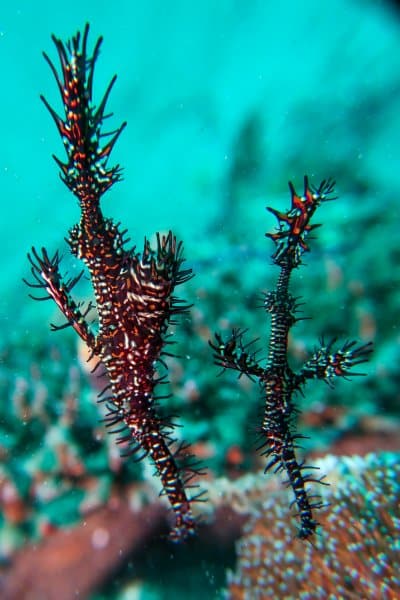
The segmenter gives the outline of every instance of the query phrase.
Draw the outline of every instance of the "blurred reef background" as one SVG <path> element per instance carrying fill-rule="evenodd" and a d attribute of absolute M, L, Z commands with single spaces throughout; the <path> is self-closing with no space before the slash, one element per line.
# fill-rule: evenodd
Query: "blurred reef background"
<path fill-rule="evenodd" d="M 288 583 L 267 595 L 257 572 L 246 575 L 246 537 L 253 528 L 260 536 L 271 528 L 262 521 L 262 503 L 269 503 L 268 494 L 282 494 L 274 476 L 254 475 L 264 465 L 254 448 L 261 403 L 258 387 L 246 378 L 219 377 L 207 342 L 216 330 L 228 334 L 233 327 L 249 328 L 249 339 L 260 336 L 260 348 L 268 341 L 269 321 L 260 304 L 260 294 L 274 288 L 278 269 L 271 264 L 272 242 L 263 235 L 277 224 L 265 205 L 282 210 L 289 207 L 288 179 L 301 191 L 304 173 L 317 185 L 327 176 L 336 179 L 339 199 L 320 207 L 314 221 L 322 224 L 310 243 L 311 251 L 293 279 L 292 294 L 303 297 L 305 320 L 296 325 L 290 340 L 291 364 L 300 365 L 323 336 L 374 342 L 374 354 L 363 370 L 367 376 L 339 382 L 333 390 L 322 382 L 307 385 L 305 398 L 299 398 L 299 431 L 310 438 L 303 443 L 308 457 L 369 455 L 366 463 L 320 463 L 342 483 L 344 497 L 355 489 L 354 504 L 379 506 L 371 528 L 387 527 L 371 551 L 373 556 L 398 552 L 400 486 L 394 465 L 400 448 L 400 266 L 398 181 L 400 125 L 400 10 L 395 2 L 356 0 L 219 1 L 187 2 L 70 1 L 66 4 L 23 0 L 0 8 L 0 65 L 2 74 L 0 172 L 2 257 L 0 311 L 0 590 L 9 600 L 27 598 L 36 584 L 39 598 L 71 599 L 71 580 L 82 598 L 129 600 L 222 598 L 229 584 L 231 598 L 298 597 Z M 96 395 L 103 385 L 89 374 L 85 351 L 72 330 L 51 333 L 49 323 L 63 323 L 54 304 L 33 302 L 21 279 L 30 275 L 26 254 L 33 245 L 64 252 L 63 271 L 75 275 L 82 267 L 71 259 L 63 237 L 79 217 L 78 205 L 60 181 L 51 154 L 64 155 L 55 125 L 38 99 L 41 92 L 55 108 L 60 106 L 55 83 L 41 52 L 56 58 L 50 35 L 68 39 L 90 21 L 90 45 L 102 34 L 104 42 L 94 81 L 95 98 L 99 99 L 114 72 L 119 75 L 110 100 L 114 123 L 129 122 L 114 151 L 114 160 L 124 166 L 124 180 L 103 198 L 103 214 L 121 222 L 140 250 L 144 236 L 172 229 L 185 246 L 185 257 L 197 276 L 183 286 L 182 294 L 194 307 L 174 331 L 179 358 L 169 360 L 172 397 L 165 410 L 179 413 L 183 436 L 208 467 L 209 508 L 205 508 L 205 531 L 185 548 L 174 548 L 159 535 L 167 530 L 150 469 L 119 457 L 119 449 L 103 427 Z M 366 468 L 368 483 L 384 480 L 386 492 L 373 498 L 361 492 Z M 282 508 L 284 519 L 273 535 L 295 534 L 295 520 Z M 263 489 L 263 497 L 235 504 L 232 499 L 247 495 L 247 486 Z M 379 591 L 386 599 L 398 583 L 385 571 L 389 586 Z M 89 282 L 82 281 L 77 297 L 90 298 Z M 51 572 L 57 579 L 57 595 L 39 586 L 51 583 Z M 74 562 L 49 562 L 49 556 L 77 556 Z M 254 586 L 241 596 L 240 577 Z M 372 583 L 362 597 L 379 598 Z M 92 579 L 81 568 L 90 564 Z"/>

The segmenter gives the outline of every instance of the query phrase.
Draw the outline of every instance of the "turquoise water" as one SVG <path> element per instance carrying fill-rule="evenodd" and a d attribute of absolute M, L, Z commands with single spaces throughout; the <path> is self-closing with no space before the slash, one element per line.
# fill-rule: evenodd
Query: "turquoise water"
<path fill-rule="evenodd" d="M 102 34 L 104 40 L 95 75 L 95 98 L 99 102 L 112 75 L 119 75 L 109 101 L 111 129 L 128 122 L 111 158 L 123 167 L 123 181 L 106 194 L 102 203 L 104 213 L 127 228 L 133 243 L 141 249 L 144 237 L 172 229 L 184 244 L 187 263 L 197 276 L 185 285 L 182 294 L 195 306 L 176 333 L 181 360 L 170 364 L 173 397 L 168 406 L 182 416 L 185 437 L 202 453 L 213 477 L 242 475 L 263 465 L 255 457 L 252 431 L 259 418 L 258 387 L 226 375 L 218 379 L 207 342 L 215 330 L 228 334 L 233 327 L 250 328 L 249 339 L 259 336 L 265 349 L 270 324 L 259 306 L 259 294 L 273 288 L 279 271 L 271 262 L 272 242 L 263 236 L 277 224 L 265 205 L 284 211 L 289 207 L 288 179 L 301 191 L 304 173 L 317 185 L 327 176 L 336 179 L 339 199 L 320 208 L 315 221 L 320 223 L 305 263 L 293 277 L 293 294 L 303 296 L 304 314 L 313 320 L 298 323 L 290 341 L 290 360 L 298 366 L 317 344 L 320 335 L 375 342 L 374 358 L 362 369 L 368 376 L 339 384 L 334 391 L 317 381 L 299 401 L 304 413 L 298 427 L 310 436 L 305 450 L 317 453 L 399 450 L 399 271 L 397 174 L 399 161 L 400 17 L 393 3 L 361 1 L 215 2 L 72 2 L 61 4 L 40 1 L 11 3 L 0 9 L 1 122 L 0 187 L 3 203 L 0 232 L 3 248 L 0 309 L 1 330 L 0 414 L 1 478 L 14 483 L 25 507 L 21 518 L 2 517 L 4 540 L 0 555 L 7 566 L 18 547 L 43 537 L 43 526 L 72 524 L 82 519 L 82 502 L 87 500 L 89 486 L 60 474 L 60 458 L 50 440 L 62 439 L 97 484 L 96 500 L 106 501 L 116 486 L 133 486 L 139 480 L 151 480 L 150 473 L 130 464 L 110 469 L 113 439 L 100 436 L 98 447 L 86 441 L 97 435 L 99 414 L 94 399 L 94 382 L 85 374 L 73 331 L 50 333 L 48 323 L 61 322 L 53 304 L 31 302 L 21 278 L 30 276 L 26 254 L 33 245 L 63 252 L 65 269 L 77 274 L 79 267 L 70 259 L 64 237 L 80 217 L 77 203 L 60 180 L 52 153 L 64 160 L 64 150 L 53 122 L 38 96 L 43 93 L 55 110 L 62 110 L 53 76 L 41 54 L 43 50 L 58 64 L 51 33 L 65 41 L 90 22 L 89 47 Z M 178 549 L 170 560 L 167 547 L 152 541 L 153 559 L 132 571 L 124 564 L 116 586 L 107 578 L 98 586 L 96 598 L 186 598 L 180 568 L 190 582 L 190 597 L 198 598 L 205 584 L 209 598 L 220 597 L 226 568 L 234 566 L 234 541 L 225 548 L 226 560 L 204 544 L 195 545 L 191 559 Z M 37 474 L 45 473 L 52 489 L 62 486 L 49 503 L 29 495 Z M 66 400 L 78 405 L 76 425 L 64 424 Z M 89 284 L 84 282 L 78 293 L 81 299 L 90 297 Z M 243 461 L 229 462 L 239 448 Z M 162 579 L 153 574 L 162 564 Z M 26 420 L 23 407 L 32 409 Z"/>
<path fill-rule="evenodd" d="M 268 2 L 245 3 L 228 1 L 215 3 L 192 3 L 190 10 L 186 2 L 117 3 L 115 8 L 107 2 L 70 2 L 67 7 L 44 2 L 11 4 L 1 9 L 1 68 L 4 90 L 1 99 L 2 129 L 2 152 L 1 187 L 6 208 L 0 231 L 6 251 L 7 288 L 13 288 L 11 275 L 22 274 L 23 255 L 32 243 L 58 245 L 67 227 L 77 219 L 76 207 L 57 177 L 57 171 L 49 156 L 63 153 L 58 135 L 38 97 L 41 92 L 57 107 L 57 93 L 51 74 L 40 53 L 44 50 L 55 58 L 49 34 L 65 39 L 90 21 L 93 40 L 101 34 L 105 39 L 95 83 L 98 99 L 113 73 L 119 76 L 110 103 L 115 125 L 126 119 L 129 125 L 115 150 L 115 159 L 124 166 L 125 179 L 106 199 L 105 210 L 122 221 L 137 241 L 155 231 L 173 227 L 194 255 L 204 240 L 206 227 L 221 212 L 221 200 L 235 156 L 235 145 L 244 127 L 253 119 L 259 120 L 257 173 L 246 175 L 252 186 L 250 208 L 259 227 L 247 233 L 249 241 L 265 232 L 263 208 L 274 194 L 285 194 L 287 179 L 301 180 L 305 171 L 318 179 L 334 175 L 344 198 L 340 210 L 343 218 L 351 218 L 360 202 L 346 200 L 361 186 L 368 186 L 379 199 L 386 193 L 392 197 L 399 123 L 396 99 L 398 64 L 398 25 L 393 13 L 371 3 L 335 2 L 329 10 L 320 9 L 314 2 L 291 3 L 273 10 Z"/>

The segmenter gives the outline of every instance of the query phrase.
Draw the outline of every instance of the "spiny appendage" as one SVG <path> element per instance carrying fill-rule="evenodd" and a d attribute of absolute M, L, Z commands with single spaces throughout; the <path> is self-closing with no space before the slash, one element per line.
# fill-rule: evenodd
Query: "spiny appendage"
<path fill-rule="evenodd" d="M 161 348 L 166 342 L 163 336 L 167 331 L 169 325 L 175 323 L 175 317 L 180 314 L 186 313 L 190 307 L 183 301 L 173 295 L 176 286 L 188 281 L 193 275 L 191 269 L 182 269 L 183 259 L 182 244 L 177 242 L 176 238 L 171 231 L 166 235 L 161 236 L 157 233 L 157 244 L 154 250 L 146 239 L 145 241 L 143 253 L 133 253 L 126 263 L 127 270 L 122 293 L 126 299 L 124 303 L 126 316 L 131 323 L 133 338 L 137 335 L 152 339 L 155 343 L 149 349 L 153 360 L 158 360 Z"/>
<path fill-rule="evenodd" d="M 208 341 L 210 346 L 214 352 L 213 356 L 215 364 L 223 369 L 231 369 L 239 372 L 239 379 L 243 374 L 247 375 L 250 379 L 254 377 L 261 377 L 265 370 L 258 364 L 257 357 L 259 350 L 249 351 L 250 347 L 258 341 L 257 339 L 245 344 L 243 341 L 243 337 L 247 330 L 233 329 L 229 338 L 225 342 L 220 334 L 215 333 L 215 342 Z"/>
<path fill-rule="evenodd" d="M 111 115 L 105 115 L 106 103 L 117 76 L 113 77 L 98 107 L 93 104 L 93 79 L 95 64 L 99 54 L 102 38 L 97 39 L 92 55 L 88 55 L 87 42 L 90 25 L 86 25 L 82 37 L 79 31 L 66 45 L 53 35 L 52 37 L 60 59 L 62 79 L 60 77 L 54 64 L 44 52 L 44 57 L 48 63 L 55 77 L 63 103 L 65 114 L 64 118 L 60 117 L 43 96 L 41 98 L 52 116 L 61 135 L 68 158 L 66 163 L 54 157 L 61 170 L 61 177 L 70 190 L 83 202 L 98 201 L 99 197 L 121 178 L 121 170 L 119 166 L 107 167 L 108 159 L 114 145 L 126 124 L 124 123 L 114 131 L 105 133 L 101 131 L 103 120 Z M 102 138 L 110 139 L 102 145 Z"/>
<path fill-rule="evenodd" d="M 111 387 L 106 388 L 100 396 L 99 401 L 105 401 L 108 411 L 104 421 L 109 432 L 118 434 L 117 443 L 124 445 L 125 449 L 122 455 L 133 457 L 137 462 L 148 456 L 155 466 L 156 474 L 160 479 L 162 486 L 161 494 L 167 497 L 174 515 L 175 524 L 169 537 L 173 541 L 183 541 L 195 532 L 197 521 L 192 512 L 192 502 L 201 501 L 202 493 L 191 494 L 199 485 L 192 481 L 205 473 L 194 459 L 187 444 L 179 443 L 172 437 L 175 424 L 172 417 L 160 416 L 157 406 L 160 400 L 167 396 L 154 396 L 154 390 L 158 383 L 166 383 L 165 377 L 155 378 L 153 363 L 145 362 L 143 358 L 134 364 L 126 362 L 124 372 L 117 366 L 122 361 L 110 360 L 105 364 L 110 375 Z M 110 396 L 105 398 L 106 389 L 111 390 Z M 133 377 L 129 375 L 128 367 L 134 373 Z"/>
<path fill-rule="evenodd" d="M 167 287 L 169 296 L 176 286 L 189 280 L 192 276 L 192 269 L 182 269 L 181 267 L 185 260 L 183 257 L 183 247 L 181 242 L 178 243 L 176 238 L 170 230 L 167 235 L 156 234 L 156 249 L 152 248 L 149 241 L 145 240 L 142 256 L 136 254 L 133 263 L 135 271 L 134 282 L 140 287 L 143 282 L 151 282 L 155 287 L 160 286 Z"/>
<path fill-rule="evenodd" d="M 304 192 L 302 196 L 298 196 L 293 185 L 290 181 L 289 186 L 291 194 L 291 208 L 286 212 L 282 212 L 270 207 L 266 208 L 278 218 L 279 231 L 275 233 L 267 233 L 266 236 L 271 238 L 276 243 L 276 250 L 272 258 L 277 265 L 293 268 L 301 264 L 301 257 L 304 252 L 309 251 L 309 247 L 306 243 L 306 238 L 311 231 L 319 226 L 318 224 L 310 225 L 310 221 L 317 207 L 324 201 L 337 199 L 332 195 L 335 183 L 332 179 L 324 180 L 317 188 L 309 185 L 308 177 L 304 176 Z"/>
<path fill-rule="evenodd" d="M 303 435 L 295 433 L 295 418 L 299 412 L 292 399 L 295 388 L 295 376 L 288 366 L 284 371 L 280 369 L 266 369 L 263 378 L 265 393 L 265 411 L 262 425 L 259 430 L 260 444 L 256 450 L 262 450 L 261 454 L 269 459 L 264 471 L 266 473 L 273 468 L 275 473 L 284 471 L 287 475 L 286 484 L 292 489 L 294 496 L 293 504 L 297 505 L 297 516 L 300 521 L 300 528 L 297 536 L 302 539 L 307 539 L 315 533 L 318 523 L 313 516 L 313 509 L 321 509 L 323 505 L 320 495 L 316 494 L 310 495 L 307 484 L 312 483 L 318 483 L 325 484 L 324 477 L 316 478 L 311 475 L 310 471 L 315 468 L 303 462 L 299 463 L 295 452 L 301 447 L 297 441 L 304 439 Z"/>
<path fill-rule="evenodd" d="M 356 341 L 346 341 L 341 348 L 333 351 L 333 347 L 337 339 L 333 339 L 326 345 L 322 338 L 321 343 L 321 347 L 316 349 L 310 359 L 305 363 L 297 377 L 296 385 L 301 386 L 306 380 L 315 378 L 324 380 L 330 387 L 334 387 L 334 380 L 336 377 L 363 376 L 364 373 L 352 371 L 353 367 L 368 361 L 373 349 L 372 341 L 362 345 L 357 345 Z"/>
<path fill-rule="evenodd" d="M 163 487 L 161 494 L 167 496 L 175 517 L 175 524 L 169 535 L 169 539 L 174 542 L 183 541 L 195 533 L 198 523 L 198 518 L 194 517 L 191 508 L 194 502 L 204 501 L 204 492 L 191 493 L 192 490 L 198 490 L 199 486 L 192 481 L 206 473 L 201 467 L 200 462 L 196 460 L 193 454 L 188 450 L 190 446 L 183 442 L 178 443 L 164 433 L 162 435 L 158 430 L 153 430 L 142 436 L 141 445 L 148 450 L 156 469 L 156 474 L 160 477 Z"/>
<path fill-rule="evenodd" d="M 271 430 L 268 438 L 268 442 L 264 442 L 259 448 L 263 450 L 268 443 L 271 447 L 267 447 L 262 454 L 268 456 L 270 460 L 264 471 L 266 473 L 274 466 L 274 473 L 281 472 L 286 472 L 288 477 L 285 483 L 292 489 L 294 496 L 291 507 L 296 503 L 297 509 L 296 515 L 301 523 L 296 536 L 303 540 L 310 539 L 315 533 L 319 524 L 313 515 L 313 511 L 322 509 L 325 505 L 322 501 L 322 497 L 318 494 L 310 494 L 307 484 L 314 483 L 329 485 L 323 481 L 324 475 L 320 478 L 315 478 L 311 475 L 310 470 L 316 468 L 305 464 L 305 462 L 298 463 L 294 448 L 299 446 L 293 442 L 300 436 L 293 435 L 289 430 L 283 437 L 280 432 L 275 440 Z M 263 431 L 264 436 L 267 432 Z"/>
<path fill-rule="evenodd" d="M 59 269 L 59 265 L 61 259 L 57 251 L 51 259 L 45 248 L 42 248 L 40 255 L 33 246 L 30 254 L 28 254 L 28 258 L 31 264 L 31 271 L 34 281 L 30 282 L 24 279 L 23 280 L 29 287 L 33 288 L 40 289 L 46 292 L 45 296 L 36 296 L 30 295 L 30 297 L 36 300 L 42 300 L 53 299 L 56 303 L 67 320 L 65 324 L 60 326 L 51 325 L 52 330 L 62 329 L 71 325 L 90 348 L 95 348 L 96 344 L 95 337 L 85 319 L 88 314 L 93 308 L 93 304 L 89 302 L 82 311 L 84 303 L 76 303 L 71 296 L 70 292 L 82 277 L 83 270 L 79 275 L 64 282 Z"/>
<path fill-rule="evenodd" d="M 353 371 L 354 367 L 367 361 L 372 349 L 372 344 L 357 345 L 355 341 L 346 342 L 341 348 L 333 350 L 335 340 L 325 345 L 321 339 L 321 348 L 316 350 L 298 373 L 294 373 L 288 365 L 288 338 L 291 327 L 301 318 L 297 317 L 299 301 L 289 293 L 289 284 L 292 270 L 300 265 L 302 254 L 309 249 L 305 241 L 307 235 L 317 225 L 311 225 L 310 220 L 320 203 L 331 199 L 334 185 L 331 180 L 324 180 L 318 188 L 309 187 L 307 176 L 304 181 L 304 196 L 298 196 L 291 183 L 292 207 L 286 214 L 270 208 L 279 220 L 279 232 L 268 235 L 277 245 L 273 260 L 281 268 L 275 290 L 265 294 L 263 306 L 271 318 L 271 330 L 268 355 L 265 369 L 260 365 L 255 352 L 249 352 L 250 345 L 243 342 L 243 331 L 235 330 L 225 342 L 218 333 L 210 344 L 214 352 L 214 362 L 224 369 L 229 369 L 259 380 L 265 392 L 265 412 L 260 432 L 262 455 L 270 457 L 265 472 L 274 466 L 276 472 L 283 471 L 287 473 L 287 484 L 292 488 L 300 522 L 299 538 L 310 539 L 315 533 L 319 524 L 312 515 L 314 510 L 323 507 L 319 494 L 310 494 L 307 483 L 325 483 L 322 477 L 318 479 L 310 475 L 311 466 L 298 462 L 296 454 L 302 435 L 295 433 L 295 418 L 299 412 L 293 401 L 293 395 L 300 391 L 308 379 L 317 378 L 325 381 L 332 386 L 336 377 L 346 378 L 351 375 L 363 375 Z"/>
<path fill-rule="evenodd" d="M 162 490 L 159 494 L 167 496 L 174 515 L 175 524 L 169 535 L 170 540 L 176 542 L 183 541 L 195 533 L 197 521 L 192 512 L 192 502 L 203 500 L 201 491 L 189 497 L 189 492 L 198 489 L 198 485 L 192 481 L 205 473 L 189 449 L 189 445 L 182 442 L 178 443 L 172 436 L 174 425 L 171 418 L 164 417 L 160 418 L 156 413 L 155 408 L 156 402 L 150 397 L 139 399 L 131 395 L 127 400 L 124 410 L 109 406 L 109 413 L 106 419 L 106 426 L 117 426 L 117 432 L 122 434 L 116 441 L 129 446 L 125 455 L 137 455 L 137 461 L 148 455 L 155 466 L 156 474 L 160 479 L 162 484 Z"/>

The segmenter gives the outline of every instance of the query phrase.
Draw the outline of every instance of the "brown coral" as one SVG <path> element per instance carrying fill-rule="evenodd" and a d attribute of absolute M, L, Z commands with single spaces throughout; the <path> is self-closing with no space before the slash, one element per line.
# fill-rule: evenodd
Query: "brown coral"
<path fill-rule="evenodd" d="M 234 600 L 278 598 L 288 600 L 308 599 L 368 599 L 396 600 L 400 594 L 400 546 L 399 542 L 400 524 L 400 468 L 396 454 L 384 454 L 379 457 L 371 454 L 364 459 L 358 457 L 339 459 L 334 467 L 339 469 L 337 482 L 324 494 L 331 505 L 330 509 L 321 515 L 322 533 L 310 544 L 296 539 L 286 526 L 290 516 L 287 504 L 281 497 L 270 497 L 246 526 L 244 535 L 238 544 L 238 562 L 236 574 L 229 574 L 229 588 L 228 597 Z"/>

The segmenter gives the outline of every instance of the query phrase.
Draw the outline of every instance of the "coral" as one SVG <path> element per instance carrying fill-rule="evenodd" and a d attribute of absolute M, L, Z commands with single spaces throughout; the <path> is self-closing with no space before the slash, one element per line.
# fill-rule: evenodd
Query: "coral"
<path fill-rule="evenodd" d="M 321 535 L 314 536 L 312 544 L 304 544 L 289 533 L 287 523 L 289 518 L 288 492 L 281 487 L 279 478 L 267 479 L 263 473 L 247 474 L 234 482 L 224 478 L 203 482 L 210 502 L 194 505 L 205 521 L 189 553 L 185 547 L 168 545 L 162 537 L 167 527 L 167 511 L 152 494 L 142 490 L 144 504 L 137 503 L 140 491 L 114 490 L 107 504 L 86 514 L 84 520 L 66 531 L 61 529 L 21 550 L 0 577 L 1 591 L 8 592 L 7 600 L 27 598 L 33 594 L 52 597 L 56 588 L 59 598 L 69 598 L 76 588 L 84 598 L 89 593 L 100 592 L 99 585 L 108 581 L 107 592 L 95 597 L 125 598 L 132 586 L 137 586 L 144 598 L 146 590 L 151 589 L 150 597 L 158 598 L 203 597 L 221 599 L 221 586 L 225 586 L 224 572 L 229 568 L 227 597 L 233 600 L 244 598 L 259 600 L 270 598 L 285 599 L 343 598 L 351 600 L 356 598 L 392 600 L 398 587 L 399 547 L 399 454 L 370 454 L 364 458 L 327 456 L 315 462 L 329 477 L 332 486 L 322 488 L 323 500 L 333 505 L 333 509 L 321 514 Z M 50 560 L 54 568 L 53 577 L 43 578 L 43 570 Z M 238 554 L 236 572 L 232 573 L 235 564 L 234 541 Z M 90 569 L 81 567 L 83 554 Z M 116 565 L 123 569 L 115 576 Z"/>
<path fill-rule="evenodd" d="M 0 411 L 0 563 L 11 559 L 17 548 L 34 540 L 38 542 L 59 528 L 69 526 L 85 517 L 89 511 L 103 504 L 108 498 L 113 489 L 123 485 L 126 490 L 136 485 L 141 476 L 139 464 L 120 458 L 112 438 L 106 434 L 103 424 L 99 422 L 99 413 L 94 394 L 76 364 L 73 331 L 66 331 L 50 345 L 41 339 L 39 344 L 32 333 L 29 349 L 26 348 L 26 337 L 22 334 L 1 354 L 8 359 L 0 364 L 0 383 L 2 396 L 5 400 Z"/>
<path fill-rule="evenodd" d="M 318 524 L 313 515 L 313 510 L 323 507 L 319 495 L 308 494 L 307 483 L 324 483 L 311 475 L 311 466 L 299 462 L 296 455 L 298 440 L 304 437 L 293 432 L 293 424 L 297 411 L 293 398 L 294 394 L 303 391 L 304 384 L 310 379 L 321 379 L 332 386 L 335 378 L 361 374 L 352 371 L 353 367 L 366 361 L 372 348 L 370 343 L 358 347 L 355 341 L 348 341 L 337 349 L 333 348 L 335 340 L 325 344 L 322 339 L 321 345 L 297 373 L 292 370 L 288 362 L 288 338 L 291 327 L 302 318 L 297 316 L 300 303 L 289 291 L 290 278 L 294 269 L 302 265 L 302 255 L 308 251 L 307 237 L 319 225 L 309 223 L 320 203 L 335 199 L 331 196 L 335 185 L 331 180 L 323 181 L 318 188 L 311 187 L 304 177 L 304 194 L 299 196 L 290 182 L 291 206 L 287 212 L 281 212 L 273 208 L 267 209 L 278 218 L 278 232 L 265 234 L 276 243 L 276 250 L 272 257 L 274 264 L 281 269 L 275 290 L 267 293 L 264 298 L 264 308 L 271 317 L 271 330 L 266 368 L 260 366 L 257 356 L 258 351 L 249 350 L 254 342 L 243 343 L 244 331 L 234 329 L 229 339 L 225 341 L 216 333 L 214 344 L 210 342 L 216 364 L 225 369 L 231 369 L 252 379 L 258 379 L 264 393 L 265 401 L 264 419 L 260 428 L 261 451 L 269 460 L 264 472 L 272 468 L 286 473 L 294 495 L 300 521 L 298 536 L 302 539 L 307 539 L 314 535 Z"/>
<path fill-rule="evenodd" d="M 228 574 L 229 590 L 226 596 L 233 600 L 279 598 L 287 600 L 312 600 L 342 598 L 350 600 L 361 598 L 368 600 L 395 600 L 398 596 L 400 585 L 400 549 L 399 545 L 400 525 L 400 468 L 397 454 L 371 455 L 364 458 L 357 457 L 336 459 L 327 456 L 322 462 L 325 469 L 330 470 L 331 487 L 324 490 L 324 500 L 331 504 L 331 509 L 320 514 L 321 535 L 315 536 L 312 544 L 303 545 L 287 531 L 287 521 L 290 517 L 288 507 L 282 496 L 271 497 L 263 503 L 245 526 L 243 536 L 237 545 L 238 561 L 236 572 Z"/>

